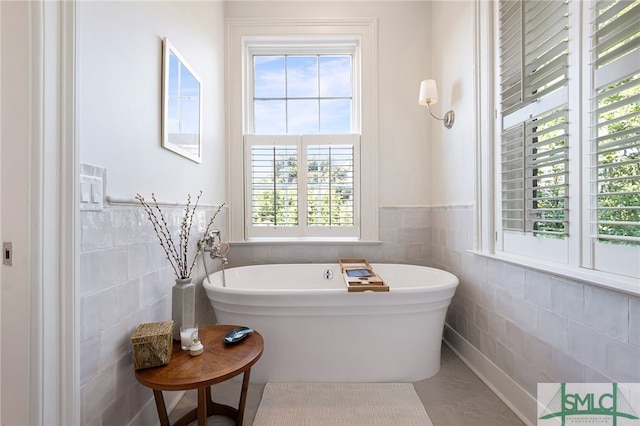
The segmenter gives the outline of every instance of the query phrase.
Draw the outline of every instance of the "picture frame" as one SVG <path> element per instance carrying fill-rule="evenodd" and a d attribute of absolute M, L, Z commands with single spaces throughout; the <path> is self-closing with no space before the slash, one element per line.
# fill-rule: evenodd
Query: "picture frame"
<path fill-rule="evenodd" d="M 162 106 L 162 146 L 167 149 L 198 163 L 202 162 L 202 145 L 201 141 L 202 127 L 202 81 L 198 75 L 166 37 L 163 40 Z"/>

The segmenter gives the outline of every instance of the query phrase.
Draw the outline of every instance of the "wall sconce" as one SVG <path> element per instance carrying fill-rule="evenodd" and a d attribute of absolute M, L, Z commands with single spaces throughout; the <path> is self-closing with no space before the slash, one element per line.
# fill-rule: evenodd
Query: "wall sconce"
<path fill-rule="evenodd" d="M 455 118 L 454 110 L 449 110 L 444 116 L 444 118 L 439 118 L 433 115 L 429 106 L 438 102 L 438 97 L 436 83 L 433 79 L 421 81 L 419 96 L 419 105 L 423 106 L 427 106 L 432 117 L 443 122 L 444 126 L 448 129 L 452 128 Z"/>

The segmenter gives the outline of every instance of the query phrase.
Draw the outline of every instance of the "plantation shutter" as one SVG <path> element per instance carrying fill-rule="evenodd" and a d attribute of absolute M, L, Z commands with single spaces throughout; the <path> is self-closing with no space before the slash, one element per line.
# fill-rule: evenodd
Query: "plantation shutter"
<path fill-rule="evenodd" d="M 262 226 L 285 227 L 298 225 L 298 179 L 297 175 L 298 161 L 298 146 L 289 144 L 276 145 L 268 144 L 258 144 L 250 146 L 250 187 L 251 225 L 256 226 Z"/>
<path fill-rule="evenodd" d="M 568 83 L 568 5 L 566 1 L 524 1 L 508 0 L 500 2 L 500 104 L 502 123 L 501 148 L 501 194 L 502 230 L 529 234 L 535 236 L 562 238 L 567 234 L 568 178 L 567 157 L 568 153 L 567 100 L 566 90 Z"/>
<path fill-rule="evenodd" d="M 500 1 L 500 54 L 501 72 L 500 76 L 501 82 L 501 105 L 503 113 L 507 113 L 520 105 L 523 100 L 522 93 L 522 43 L 523 39 L 522 34 L 523 31 L 522 10 L 523 3 L 519 1 Z"/>
<path fill-rule="evenodd" d="M 563 237 L 567 232 L 567 217 L 566 212 L 568 199 L 567 176 L 568 149 L 567 138 L 568 132 L 567 109 L 561 109 L 527 121 L 525 125 L 525 164 L 526 168 L 525 195 L 527 214 L 527 218 L 525 231 L 534 233 L 534 235 L 553 237 Z"/>
<path fill-rule="evenodd" d="M 532 1 L 508 0 L 500 2 L 500 28 L 501 104 L 502 114 L 506 115 L 549 94 L 567 84 L 567 71 L 568 18 L 567 1 Z"/>
<path fill-rule="evenodd" d="M 568 148 L 567 144 L 568 126 L 566 109 L 562 109 L 530 119 L 521 125 L 508 130 L 503 134 L 502 153 L 502 195 L 503 229 L 511 231 L 524 231 L 538 236 L 561 237 L 567 233 L 567 176 Z"/>
<path fill-rule="evenodd" d="M 354 222 L 354 145 L 308 145 L 307 150 L 307 207 L 308 212 L 307 219 L 309 226 L 353 226 Z"/>
<path fill-rule="evenodd" d="M 334 236 L 348 238 L 359 236 L 359 201 L 360 169 L 357 160 L 360 154 L 360 136 L 355 134 L 345 135 L 245 135 L 245 168 L 249 172 L 245 187 L 248 209 L 246 221 L 247 225 L 247 235 L 251 237 L 272 237 L 276 236 L 285 238 Z"/>
<path fill-rule="evenodd" d="M 593 213 L 591 218 L 596 242 L 627 246 L 640 246 L 640 1 L 608 1 L 595 2 L 593 13 L 595 20 L 592 26 L 594 84 L 592 121 L 593 125 L 591 149 L 594 182 L 591 190 Z"/>

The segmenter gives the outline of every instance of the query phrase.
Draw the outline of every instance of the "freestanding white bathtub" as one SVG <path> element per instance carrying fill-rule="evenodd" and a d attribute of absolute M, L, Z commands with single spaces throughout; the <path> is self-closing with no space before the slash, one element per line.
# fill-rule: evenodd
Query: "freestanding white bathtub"
<path fill-rule="evenodd" d="M 458 283 L 457 277 L 448 272 L 428 267 L 394 264 L 372 264 L 373 269 L 389 286 L 389 292 L 348 292 L 338 264 L 278 264 L 230 268 L 225 271 L 225 287 L 221 271 L 204 278 L 203 285 L 214 309 L 218 323 L 249 326 L 260 332 L 264 338 L 265 346 L 262 358 L 252 369 L 251 378 L 253 382 L 411 382 L 431 377 L 439 371 L 441 344 L 445 315 Z"/>

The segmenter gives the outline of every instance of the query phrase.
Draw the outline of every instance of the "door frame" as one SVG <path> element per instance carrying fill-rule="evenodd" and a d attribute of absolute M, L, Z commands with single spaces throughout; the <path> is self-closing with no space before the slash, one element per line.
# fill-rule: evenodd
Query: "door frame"
<path fill-rule="evenodd" d="M 78 266 L 76 250 L 78 239 L 77 227 L 79 212 L 76 201 L 77 152 L 75 102 L 75 1 L 52 2 L 44 0 L 30 1 L 31 68 L 31 165 L 30 205 L 32 234 L 30 242 L 30 307 L 31 312 L 30 389 L 30 424 L 80 424 L 79 359 L 79 305 L 75 287 Z"/>

